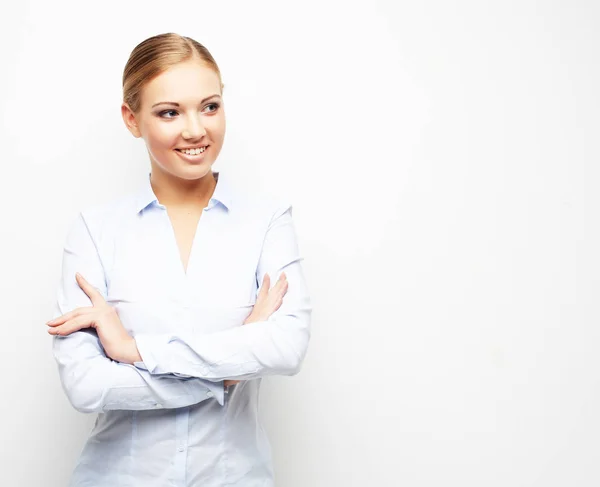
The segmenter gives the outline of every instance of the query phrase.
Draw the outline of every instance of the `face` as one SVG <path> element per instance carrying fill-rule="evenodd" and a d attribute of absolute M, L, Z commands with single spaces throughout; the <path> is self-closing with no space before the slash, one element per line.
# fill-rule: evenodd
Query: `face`
<path fill-rule="evenodd" d="M 218 75 L 210 68 L 197 61 L 190 61 L 173 66 L 142 87 L 140 112 L 134 115 L 126 103 L 122 104 L 122 114 L 127 127 L 133 135 L 144 139 L 150 156 L 153 173 L 155 169 L 183 179 L 198 179 L 211 173 L 211 167 L 220 152 L 223 144 L 226 128 L 223 101 L 221 97 L 221 85 Z M 202 147 L 207 146 L 200 154 L 187 155 L 180 149 Z"/>

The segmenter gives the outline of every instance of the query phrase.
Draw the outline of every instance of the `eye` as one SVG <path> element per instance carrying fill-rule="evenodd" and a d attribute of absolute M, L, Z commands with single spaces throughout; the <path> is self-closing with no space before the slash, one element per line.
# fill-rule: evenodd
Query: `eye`
<path fill-rule="evenodd" d="M 177 113 L 177 111 L 175 110 L 169 109 L 171 110 L 165 110 L 161 112 L 159 112 L 159 116 L 165 118 L 163 115 L 167 113 Z M 167 118 L 174 118 L 169 116 L 170 117 L 165 117 Z"/>
<path fill-rule="evenodd" d="M 216 112 L 218 109 L 220 105 L 219 103 L 212 103 L 208 105 L 207 106 L 207 107 L 211 107 L 211 106 L 215 107 L 213 111 L 212 109 L 211 112 Z"/>

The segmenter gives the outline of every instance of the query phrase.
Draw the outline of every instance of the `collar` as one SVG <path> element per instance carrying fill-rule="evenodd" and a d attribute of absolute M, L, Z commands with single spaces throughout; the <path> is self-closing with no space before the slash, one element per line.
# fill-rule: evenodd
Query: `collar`
<path fill-rule="evenodd" d="M 232 197 L 230 185 L 227 182 L 226 177 L 222 171 L 217 171 L 212 173 L 217 181 L 217 183 L 213 195 L 209 201 L 207 208 L 208 209 L 212 208 L 216 203 L 221 203 L 228 210 L 230 209 Z M 150 171 L 135 196 L 135 210 L 137 214 L 152 204 L 162 207 L 157 198 L 152 188 L 150 181 L 151 172 Z"/>

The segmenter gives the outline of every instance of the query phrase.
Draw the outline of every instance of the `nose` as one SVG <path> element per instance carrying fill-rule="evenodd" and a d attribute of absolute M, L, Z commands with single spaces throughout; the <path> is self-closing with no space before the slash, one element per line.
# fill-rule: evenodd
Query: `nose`
<path fill-rule="evenodd" d="M 192 117 L 188 118 L 187 122 L 182 132 L 182 136 L 187 139 L 196 139 L 200 138 L 206 134 L 206 131 L 203 125 L 197 117 Z"/>

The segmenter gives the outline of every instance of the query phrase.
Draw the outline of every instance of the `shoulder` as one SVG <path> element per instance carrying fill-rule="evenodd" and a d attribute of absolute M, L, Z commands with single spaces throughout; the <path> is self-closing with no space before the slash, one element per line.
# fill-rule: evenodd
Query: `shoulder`
<path fill-rule="evenodd" d="M 85 206 L 80 211 L 78 217 L 82 219 L 93 237 L 101 238 L 110 234 L 114 233 L 115 229 L 128 222 L 132 218 L 136 216 L 135 203 L 135 193 L 131 192 L 111 199 Z"/>

